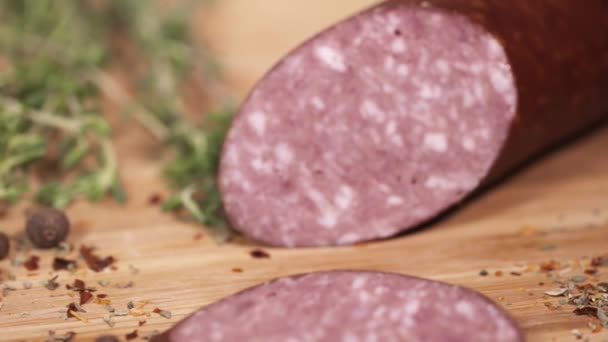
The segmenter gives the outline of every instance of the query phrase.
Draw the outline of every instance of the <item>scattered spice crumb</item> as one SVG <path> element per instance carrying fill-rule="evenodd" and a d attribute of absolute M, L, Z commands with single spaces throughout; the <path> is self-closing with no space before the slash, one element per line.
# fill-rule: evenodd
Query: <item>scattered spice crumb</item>
<path fill-rule="evenodd" d="M 35 255 L 31 255 L 23 264 L 24 267 L 29 271 L 34 271 L 39 269 L 39 260 L 40 260 L 39 256 Z"/>
<path fill-rule="evenodd" d="M 503 276 L 503 272 L 501 271 L 496 271 L 495 274 L 496 277 L 501 277 Z"/>
<path fill-rule="evenodd" d="M 117 337 L 110 335 L 102 335 L 104 336 L 100 336 L 95 339 L 95 342 L 119 342 L 119 340 Z"/>
<path fill-rule="evenodd" d="M 135 306 L 135 304 L 131 301 L 130 300 L 127 304 L 127 309 L 129 309 L 129 310 L 134 308 Z"/>
<path fill-rule="evenodd" d="M 487 274 L 489 274 L 487 270 L 484 269 L 480 271 L 479 274 L 480 276 L 485 277 L 489 275 Z"/>
<path fill-rule="evenodd" d="M 592 259 L 590 263 L 591 267 L 597 267 L 604 266 L 608 266 L 608 254 L 605 255 L 592 258 Z"/>
<path fill-rule="evenodd" d="M 93 295 L 88 291 L 81 291 L 80 294 L 80 305 L 84 305 L 85 304 L 93 298 Z"/>
<path fill-rule="evenodd" d="M 134 331 L 130 333 L 125 335 L 125 337 L 127 341 L 132 340 L 138 337 L 138 331 L 136 328 Z"/>
<path fill-rule="evenodd" d="M 42 281 L 43 286 L 47 288 L 48 290 L 52 291 L 56 290 L 59 286 L 59 283 L 56 281 L 58 277 L 58 275 L 55 275 L 55 276 L 43 282 Z"/>
<path fill-rule="evenodd" d="M 138 322 L 138 326 L 140 327 L 146 324 L 147 321 L 145 320 L 140 321 Z"/>
<path fill-rule="evenodd" d="M 555 311 L 556 309 L 556 308 L 553 304 L 549 302 L 545 302 L 544 305 L 544 306 L 551 311 Z"/>
<path fill-rule="evenodd" d="M 243 271 L 243 269 L 239 268 L 232 268 L 232 272 L 237 273 L 242 273 Z"/>
<path fill-rule="evenodd" d="M 112 316 L 108 313 L 107 313 L 103 315 L 102 320 L 111 328 L 115 326 L 115 322 L 112 320 Z"/>
<path fill-rule="evenodd" d="M 588 275 L 595 275 L 597 273 L 597 269 L 593 269 L 592 268 L 588 269 L 585 269 L 584 273 Z"/>
<path fill-rule="evenodd" d="M 251 257 L 256 258 L 270 258 L 270 254 L 267 252 L 261 249 L 256 249 L 250 252 Z"/>
<path fill-rule="evenodd" d="M 597 317 L 598 309 L 594 307 L 588 306 L 583 306 L 585 307 L 576 308 L 573 312 L 577 315 L 585 315 L 593 317 Z"/>
<path fill-rule="evenodd" d="M 203 234 L 199 232 L 200 233 L 198 233 L 193 236 L 193 240 L 196 241 L 201 240 L 203 238 Z"/>
<path fill-rule="evenodd" d="M 115 310 L 114 313 L 115 316 L 125 316 L 129 315 L 129 310 Z"/>
<path fill-rule="evenodd" d="M 157 193 L 154 193 L 149 196 L 148 201 L 149 204 L 155 206 L 160 204 L 163 200 L 163 198 L 161 194 Z"/>
<path fill-rule="evenodd" d="M 576 283 L 583 283 L 585 282 L 587 278 L 585 276 L 579 275 L 577 275 L 570 278 L 571 280 L 572 281 Z"/>
<path fill-rule="evenodd" d="M 52 330 L 48 330 L 49 338 L 47 341 L 58 342 L 70 342 L 75 338 L 76 334 L 75 332 L 70 331 L 63 335 L 55 335 L 55 332 Z"/>
<path fill-rule="evenodd" d="M 556 270 L 560 268 L 560 263 L 554 260 L 550 260 L 550 261 L 541 263 L 540 266 L 541 271 L 548 272 Z"/>
<path fill-rule="evenodd" d="M 132 281 L 130 281 L 126 283 L 119 283 L 115 284 L 115 287 L 120 289 L 124 289 L 133 287 L 134 286 L 134 282 Z"/>
<path fill-rule="evenodd" d="M 519 272 L 510 272 L 511 275 L 516 276 L 520 276 L 523 275 Z"/>
<path fill-rule="evenodd" d="M 520 234 L 524 236 L 533 236 L 538 234 L 538 230 L 536 228 L 528 226 L 527 226 L 520 228 Z"/>
<path fill-rule="evenodd" d="M 159 332 L 156 330 L 153 331 L 142 337 L 144 340 L 149 341 L 151 340 L 158 335 L 159 335 Z"/>
<path fill-rule="evenodd" d="M 139 269 L 134 266 L 130 264 L 128 265 L 130 273 L 134 275 L 138 274 L 140 271 Z"/>
<path fill-rule="evenodd" d="M 539 282 L 538 284 L 539 286 L 543 286 L 546 284 L 543 282 Z"/>
<path fill-rule="evenodd" d="M 100 272 L 107 267 L 112 265 L 116 260 L 113 256 L 108 256 L 104 258 L 101 258 L 93 253 L 94 248 L 83 245 L 81 245 L 80 250 L 80 254 L 83 258 L 90 269 L 95 272 Z"/>
<path fill-rule="evenodd" d="M 581 331 L 577 329 L 573 329 L 572 331 L 571 329 L 571 334 L 575 336 L 578 339 L 582 339 L 583 335 Z"/>
<path fill-rule="evenodd" d="M 67 270 L 73 270 L 77 267 L 77 263 L 75 260 L 71 260 L 60 257 L 55 257 L 52 266 L 54 271 Z"/>
<path fill-rule="evenodd" d="M 107 298 L 108 295 L 103 293 L 99 293 L 101 294 L 97 294 L 96 297 L 100 299 Z"/>
<path fill-rule="evenodd" d="M 70 316 L 74 317 L 79 320 L 85 323 L 88 323 L 88 319 L 85 317 L 81 315 L 77 312 L 72 310 L 68 310 L 68 316 Z"/>
<path fill-rule="evenodd" d="M 550 290 L 543 293 L 547 295 L 549 296 L 556 297 L 557 297 L 565 295 L 568 291 L 568 288 L 557 288 L 559 289 Z"/>

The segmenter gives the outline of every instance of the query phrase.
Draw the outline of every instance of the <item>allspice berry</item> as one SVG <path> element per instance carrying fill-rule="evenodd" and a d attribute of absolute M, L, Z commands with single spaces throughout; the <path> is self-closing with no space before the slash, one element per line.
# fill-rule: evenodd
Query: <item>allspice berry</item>
<path fill-rule="evenodd" d="M 95 342 L 119 342 L 119 340 L 117 337 L 110 335 L 102 335 L 104 336 L 100 336 L 95 339 Z"/>
<path fill-rule="evenodd" d="M 4 259 L 9 253 L 10 248 L 10 244 L 8 236 L 4 233 L 0 231 L 0 260 Z"/>
<path fill-rule="evenodd" d="M 30 240 L 35 247 L 44 249 L 56 247 L 61 242 L 65 240 L 69 232 L 70 224 L 65 214 L 61 211 L 54 208 L 44 207 L 30 209 L 27 213 L 26 232 Z"/>

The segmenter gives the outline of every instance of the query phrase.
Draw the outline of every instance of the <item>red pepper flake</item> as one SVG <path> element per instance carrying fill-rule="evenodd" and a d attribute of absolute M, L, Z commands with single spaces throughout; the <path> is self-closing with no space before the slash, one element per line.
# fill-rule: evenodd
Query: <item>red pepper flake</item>
<path fill-rule="evenodd" d="M 242 273 L 243 271 L 243 269 L 239 268 L 234 268 L 233 267 L 232 272 L 237 273 Z"/>
<path fill-rule="evenodd" d="M 55 257 L 52 266 L 54 271 L 64 270 L 68 270 L 76 266 L 76 262 L 75 260 L 71 260 L 59 257 Z"/>
<path fill-rule="evenodd" d="M 591 269 L 586 269 L 584 272 L 585 274 L 590 275 L 595 275 L 597 273 L 597 269 L 589 268 Z"/>
<path fill-rule="evenodd" d="M 139 321 L 138 324 L 139 328 L 140 327 L 146 324 L 147 321 L 145 320 L 141 321 Z"/>
<path fill-rule="evenodd" d="M 511 275 L 516 276 L 520 276 L 523 275 L 519 272 L 510 272 Z"/>
<path fill-rule="evenodd" d="M 70 312 L 77 312 L 78 310 L 74 302 L 71 302 L 67 307 L 67 316 L 68 318 L 72 318 L 76 317 Z"/>
<path fill-rule="evenodd" d="M 560 268 L 560 263 L 554 260 L 553 260 L 546 262 L 542 262 L 540 266 L 541 271 L 547 272 L 556 270 Z"/>
<path fill-rule="evenodd" d="M 593 317 L 597 317 L 597 315 L 598 309 L 594 307 L 589 306 L 585 306 L 585 307 L 578 308 L 573 311 L 576 315 L 585 315 Z"/>
<path fill-rule="evenodd" d="M 259 249 L 256 249 L 250 252 L 251 257 L 260 259 L 261 258 L 270 258 L 270 254 L 267 252 L 263 250 Z"/>
<path fill-rule="evenodd" d="M 71 289 L 78 291 L 84 291 L 86 286 L 85 282 L 79 279 L 75 279 L 72 285 L 66 285 L 66 288 L 73 290 Z"/>
<path fill-rule="evenodd" d="M 601 256 L 592 258 L 590 265 L 593 267 L 608 266 L 608 254 Z"/>
<path fill-rule="evenodd" d="M 495 274 L 496 277 L 501 277 L 503 276 L 503 272 L 501 271 L 496 271 Z"/>
<path fill-rule="evenodd" d="M 34 271 L 39 269 L 39 262 L 40 258 L 38 256 L 34 255 L 32 255 L 28 260 L 23 263 L 23 266 L 29 271 Z"/>
<path fill-rule="evenodd" d="M 159 313 L 163 311 L 159 308 L 157 307 L 151 312 L 158 314 L 161 314 Z"/>
<path fill-rule="evenodd" d="M 86 304 L 89 301 L 93 298 L 93 295 L 88 291 L 81 291 L 80 294 L 80 305 Z"/>
<path fill-rule="evenodd" d="M 127 341 L 132 340 L 138 337 L 138 331 L 136 328 L 134 331 L 126 335 L 125 336 L 125 337 Z"/>
<path fill-rule="evenodd" d="M 203 234 L 199 232 L 200 233 L 198 233 L 193 236 L 193 240 L 196 241 L 201 240 L 203 238 Z"/>
<path fill-rule="evenodd" d="M 116 261 L 114 257 L 110 256 L 103 258 L 101 258 L 93 253 L 93 247 L 88 247 L 84 245 L 81 245 L 80 250 L 80 254 L 84 259 L 88 267 L 95 272 L 100 272 L 107 267 L 111 265 Z"/>
<path fill-rule="evenodd" d="M 96 297 L 100 299 L 106 298 L 109 296 L 106 294 L 97 294 Z"/>
<path fill-rule="evenodd" d="M 161 204 L 161 203 L 163 199 L 162 195 L 158 193 L 154 193 L 149 196 L 148 201 L 149 204 L 155 206 Z"/>

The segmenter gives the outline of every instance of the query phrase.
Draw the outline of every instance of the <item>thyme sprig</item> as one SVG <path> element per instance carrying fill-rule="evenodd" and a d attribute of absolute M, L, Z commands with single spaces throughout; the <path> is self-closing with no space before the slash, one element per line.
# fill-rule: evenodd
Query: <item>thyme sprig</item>
<path fill-rule="evenodd" d="M 197 220 L 207 225 L 225 227 L 221 214 L 221 204 L 215 181 L 220 148 L 232 114 L 231 106 L 226 105 L 204 116 L 204 121 L 195 123 L 187 117 L 181 89 L 186 81 L 194 80 L 200 89 L 217 96 L 225 97 L 218 86 L 218 63 L 203 49 L 197 49 L 188 26 L 188 14 L 193 12 L 193 2 L 182 1 L 169 9 L 159 7 L 154 2 L 113 0 L 99 1 L 7 0 L 0 3 L 0 201 L 15 203 L 32 195 L 31 184 L 40 183 L 32 197 L 39 202 L 63 208 L 79 197 L 97 201 L 110 194 L 118 201 L 125 201 L 111 129 L 100 108 L 104 97 L 115 102 L 151 133 L 172 157 L 165 167 L 164 175 L 177 192 L 162 207 L 168 210 L 184 208 Z M 127 79 L 134 83 L 136 91 L 132 94 L 126 91 L 126 86 L 106 72 L 108 65 L 129 65 Z M 121 54 L 111 41 L 118 35 L 135 51 L 136 57 Z M 48 173 L 49 165 L 53 165 L 51 177 L 39 173 Z"/>

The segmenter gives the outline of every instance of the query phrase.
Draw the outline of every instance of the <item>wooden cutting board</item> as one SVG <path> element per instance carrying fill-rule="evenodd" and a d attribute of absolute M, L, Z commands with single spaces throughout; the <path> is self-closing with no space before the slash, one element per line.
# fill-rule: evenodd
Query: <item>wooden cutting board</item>
<path fill-rule="evenodd" d="M 116 126 L 116 143 L 119 149 L 123 177 L 130 199 L 128 205 L 121 206 L 109 200 L 99 204 L 77 203 L 67 211 L 74 227 L 69 239 L 70 243 L 94 245 L 101 256 L 112 255 L 118 259 L 118 270 L 94 273 L 83 268 L 72 274 L 64 271 L 57 273 L 61 287 L 51 292 L 38 283 L 54 275 L 50 268 L 53 252 L 31 252 L 41 257 L 41 270 L 33 272 L 11 267 L 8 260 L 0 262 L 0 269 L 15 274 L 17 291 L 11 291 L 0 303 L 0 340 L 45 340 L 50 329 L 62 334 L 68 331 L 77 332 L 77 340 L 90 340 L 101 334 L 115 334 L 124 339 L 125 334 L 138 329 L 140 337 L 154 330 L 164 330 L 199 307 L 245 288 L 275 277 L 311 271 L 338 269 L 363 269 L 399 272 L 463 285 L 482 292 L 510 312 L 522 326 L 530 341 L 575 341 L 571 329 L 578 329 L 591 341 L 608 341 L 608 331 L 592 334 L 586 324 L 593 319 L 574 315 L 570 305 L 553 311 L 549 308 L 558 304 L 558 299 L 544 296 L 544 292 L 557 286 L 537 267 L 542 261 L 557 260 L 563 265 L 563 276 L 582 274 L 591 257 L 608 252 L 608 127 L 603 128 L 530 166 L 498 186 L 476 197 L 451 215 L 427 228 L 391 240 L 346 248 L 286 250 L 264 248 L 272 256 L 267 259 L 254 259 L 249 253 L 257 245 L 244 241 L 218 246 L 205 234 L 199 240 L 200 228 L 161 212 L 147 201 L 152 193 L 167 193 L 160 174 L 156 146 L 137 128 L 122 124 Z M 283 54 L 300 41 L 330 23 L 370 4 L 371 0 L 223 0 L 196 18 L 196 32 L 205 32 L 227 69 L 227 78 L 240 99 L 256 80 Z M 110 328 L 102 321 L 103 307 L 97 304 L 85 304 L 87 323 L 72 319 L 65 321 L 59 318 L 58 310 L 74 300 L 64 286 L 77 277 L 107 295 L 117 309 L 125 309 L 128 301 L 150 300 L 143 310 L 149 312 L 156 307 L 173 312 L 169 320 L 158 315 L 115 317 L 116 327 Z M 0 223 L 0 228 L 14 235 L 23 229 L 23 207 L 12 209 Z M 608 281 L 608 268 L 601 269 L 595 280 Z M 33 282 L 33 289 L 22 289 L 22 281 Z M 97 284 L 99 280 L 111 281 L 105 289 Z M 134 284 L 131 288 L 116 288 L 130 281 Z M 485 278 L 478 274 L 483 268 L 490 273 Z M 139 328 L 138 320 L 148 321 Z"/>

